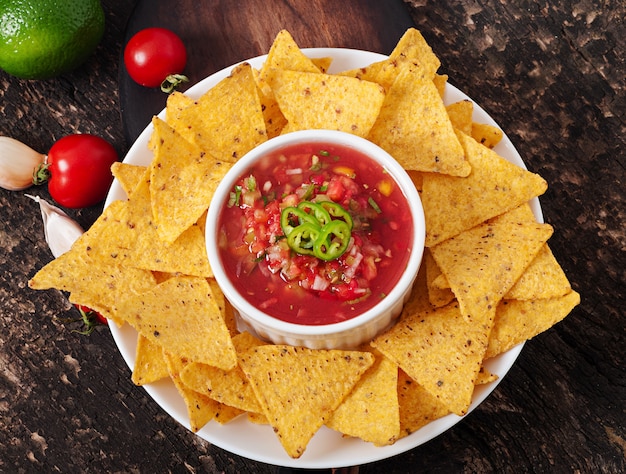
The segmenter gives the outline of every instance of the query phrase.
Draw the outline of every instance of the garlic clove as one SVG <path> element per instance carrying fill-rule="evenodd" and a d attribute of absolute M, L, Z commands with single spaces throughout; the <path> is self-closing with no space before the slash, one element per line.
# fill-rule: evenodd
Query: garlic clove
<path fill-rule="evenodd" d="M 39 153 L 23 143 L 10 137 L 0 136 L 0 187 L 12 191 L 25 189 L 29 187 L 33 184 L 33 174 L 46 159 L 44 154 Z"/>
<path fill-rule="evenodd" d="M 84 232 L 81 226 L 67 215 L 64 211 L 37 196 L 24 194 L 39 204 L 43 221 L 45 238 L 55 259 L 69 250 L 73 244 Z"/>

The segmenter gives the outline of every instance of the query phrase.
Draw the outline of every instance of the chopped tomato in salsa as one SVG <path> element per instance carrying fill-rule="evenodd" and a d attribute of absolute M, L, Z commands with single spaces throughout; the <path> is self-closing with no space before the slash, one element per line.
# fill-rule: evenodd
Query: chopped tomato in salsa
<path fill-rule="evenodd" d="M 298 324 L 327 324 L 351 318 L 371 308 L 390 291 L 398 280 L 408 260 L 413 229 L 407 201 L 395 182 L 378 163 L 353 149 L 336 145 L 308 144 L 288 147 L 265 157 L 244 174 L 233 189 L 227 206 L 220 216 L 220 253 L 230 280 L 249 302 L 275 317 Z"/>

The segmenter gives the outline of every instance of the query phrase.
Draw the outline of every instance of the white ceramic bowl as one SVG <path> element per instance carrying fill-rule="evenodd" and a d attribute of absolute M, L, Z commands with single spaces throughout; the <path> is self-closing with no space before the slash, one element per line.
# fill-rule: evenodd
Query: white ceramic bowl
<path fill-rule="evenodd" d="M 410 293 L 421 263 L 424 248 L 425 228 L 424 216 L 419 194 L 407 173 L 386 151 L 369 141 L 348 133 L 326 130 L 307 130 L 290 133 L 271 139 L 252 150 L 236 162 L 226 175 L 217 188 L 208 211 L 206 234 L 206 244 L 209 261 L 215 277 L 225 296 L 235 309 L 241 329 L 251 331 L 262 338 L 278 344 L 287 344 L 318 349 L 350 348 L 372 339 L 379 333 L 388 327 L 399 314 Z M 230 192 L 237 181 L 258 159 L 281 148 L 302 143 L 316 143 L 337 144 L 354 149 L 370 157 L 384 167 L 397 183 L 408 201 L 413 223 L 413 237 L 408 263 L 398 282 L 385 298 L 370 309 L 350 319 L 336 323 L 321 325 L 303 325 L 282 321 L 260 310 L 246 300 L 236 289 L 225 272 L 219 253 L 217 242 L 219 229 L 216 224 L 219 220 L 221 211 L 228 201 Z"/>

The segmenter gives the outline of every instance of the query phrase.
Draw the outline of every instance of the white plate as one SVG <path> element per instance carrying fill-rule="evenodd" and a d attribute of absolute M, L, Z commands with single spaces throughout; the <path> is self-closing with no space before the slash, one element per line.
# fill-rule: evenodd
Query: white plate
<path fill-rule="evenodd" d="M 390 446 L 376 447 L 359 439 L 347 438 L 323 426 L 314 436 L 301 458 L 293 459 L 286 454 L 271 427 L 249 423 L 245 417 L 240 417 L 226 425 L 210 422 L 196 434 L 200 437 L 221 448 L 238 455 L 261 462 L 288 467 L 319 469 L 337 468 L 373 462 L 405 452 L 427 442 L 452 427 L 464 418 L 451 414 L 435 421 Z M 304 49 L 309 57 L 334 57 L 329 73 L 362 67 L 386 58 L 380 54 L 356 50 L 325 48 Z M 163 380 L 144 387 L 150 396 L 172 417 L 189 429 L 187 412 L 183 401 L 170 380 Z M 486 368 L 499 376 L 497 381 L 476 388 L 469 412 L 476 408 L 496 387 L 511 367 L 521 351 L 523 343 L 507 352 L 486 362 Z M 131 371 L 134 366 L 137 332 L 127 324 L 120 328 L 111 325 L 112 336 Z M 148 148 L 148 141 L 153 129 L 150 123 L 130 149 L 124 160 L 125 164 L 148 165 L 154 157 Z M 209 76 L 185 92 L 196 99 L 231 73 L 232 66 Z M 505 134 L 502 140 L 494 150 L 511 162 L 525 168 L 523 160 Z M 447 104 L 470 98 L 453 86 L 447 83 L 443 102 Z M 128 198 L 116 180 L 112 185 L 106 201 L 105 206 L 114 201 Z M 498 126 L 484 110 L 474 103 L 473 121 Z M 530 202 L 537 220 L 543 222 L 541 209 L 537 198 Z M 259 68 L 267 56 L 261 56 L 247 61 L 254 67 Z M 164 118 L 166 112 L 162 111 L 158 116 Z"/>

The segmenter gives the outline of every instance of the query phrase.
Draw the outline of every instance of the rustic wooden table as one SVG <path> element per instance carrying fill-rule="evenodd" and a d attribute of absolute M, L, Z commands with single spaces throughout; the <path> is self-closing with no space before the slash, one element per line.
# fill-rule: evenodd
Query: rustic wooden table
<path fill-rule="evenodd" d="M 359 473 L 450 472 L 626 472 L 625 282 L 626 112 L 626 6 L 622 0 L 565 0 L 560 2 L 442 1 L 410 0 L 402 10 L 434 48 L 453 84 L 478 101 L 506 131 L 530 169 L 546 177 L 550 187 L 541 200 L 545 220 L 556 228 L 550 244 L 583 301 L 565 321 L 526 344 L 519 359 L 495 392 L 462 422 L 430 442 L 391 459 L 359 466 Z M 78 316 L 61 293 L 29 291 L 26 280 L 52 258 L 45 242 L 38 207 L 21 192 L 0 192 L 0 472 L 287 472 L 291 470 L 242 458 L 203 441 L 165 414 L 143 389 L 135 387 L 106 326 L 87 337 L 75 333 L 61 320 Z M 146 26 L 147 18 L 133 15 L 133 1 L 103 0 L 108 29 L 95 55 L 77 71 L 49 81 L 21 81 L 0 71 L 0 134 L 16 138 L 43 152 L 57 139 L 71 132 L 96 133 L 111 141 L 123 157 L 137 132 L 137 120 L 125 107 L 146 92 L 132 89 L 119 70 L 119 55 L 129 29 Z M 249 8 L 252 3 L 220 1 L 196 14 L 210 15 L 217 28 L 206 33 L 230 55 L 264 52 L 276 26 Z M 332 10 L 332 21 L 324 22 L 323 1 L 292 2 L 291 12 L 310 7 L 310 16 L 300 17 L 301 46 L 348 46 L 388 53 L 390 47 L 381 31 L 354 30 L 364 42 L 328 44 L 328 39 L 338 27 L 349 29 L 357 13 L 339 15 Z M 102 211 L 101 205 L 69 213 L 87 228 Z M 190 68 L 206 72 L 205 58 L 192 54 Z M 383 22 L 371 9 L 374 2 L 363 2 L 368 21 Z M 244 25 L 258 23 L 247 37 L 235 20 L 238 11 Z M 240 29 L 228 42 L 218 25 Z M 230 57 L 224 55 L 209 60 L 209 68 Z M 30 191 L 49 199 L 45 187 Z M 399 21 L 388 28 L 403 28 L 405 17 Z M 177 2 L 167 3 L 175 11 Z"/>

